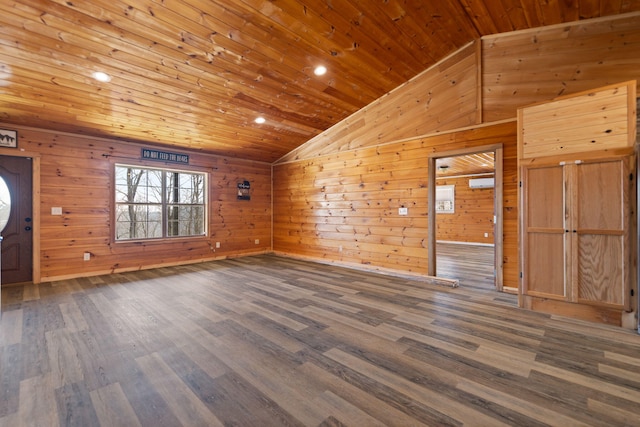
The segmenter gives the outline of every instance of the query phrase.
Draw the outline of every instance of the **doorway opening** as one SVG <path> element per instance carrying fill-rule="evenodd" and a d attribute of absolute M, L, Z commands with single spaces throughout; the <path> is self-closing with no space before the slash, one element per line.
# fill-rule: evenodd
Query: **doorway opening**
<path fill-rule="evenodd" d="M 503 203 L 502 188 L 502 145 L 438 153 L 429 159 L 429 275 L 459 280 L 462 286 L 502 291 L 502 207 Z"/>

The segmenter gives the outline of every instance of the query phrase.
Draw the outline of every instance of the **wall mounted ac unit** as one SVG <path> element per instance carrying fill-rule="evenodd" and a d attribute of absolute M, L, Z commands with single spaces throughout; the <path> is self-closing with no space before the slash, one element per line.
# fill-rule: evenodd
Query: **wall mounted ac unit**
<path fill-rule="evenodd" d="M 478 178 L 476 179 L 469 179 L 469 187 L 473 189 L 478 188 L 493 188 L 495 184 L 495 179 L 493 178 Z"/>

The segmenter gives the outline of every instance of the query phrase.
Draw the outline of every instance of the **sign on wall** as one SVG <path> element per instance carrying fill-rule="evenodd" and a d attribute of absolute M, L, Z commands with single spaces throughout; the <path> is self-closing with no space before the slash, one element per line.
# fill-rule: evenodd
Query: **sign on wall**
<path fill-rule="evenodd" d="M 0 147 L 8 147 L 13 148 L 17 147 L 17 131 L 4 129 L 0 129 Z"/>
<path fill-rule="evenodd" d="M 237 187 L 238 191 L 237 192 L 237 199 L 240 200 L 250 200 L 250 182 L 248 181 L 238 182 Z"/>
<path fill-rule="evenodd" d="M 164 151 L 152 149 L 144 149 L 144 147 L 141 151 L 141 158 L 146 160 L 150 160 L 166 162 L 178 163 L 185 164 L 189 164 L 189 155 L 182 154 Z"/>

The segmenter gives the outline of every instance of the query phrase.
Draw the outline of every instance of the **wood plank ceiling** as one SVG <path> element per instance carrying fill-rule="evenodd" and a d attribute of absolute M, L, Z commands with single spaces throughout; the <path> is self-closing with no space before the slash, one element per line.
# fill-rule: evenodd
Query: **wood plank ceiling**
<path fill-rule="evenodd" d="M 640 10 L 640 2 L 617 0 L 458 0 L 436 1 L 398 0 L 116 0 L 3 0 L 0 4 L 0 118 L 2 122 L 144 143 L 154 143 L 177 149 L 194 149 L 229 156 L 271 162 L 413 77 L 468 42 L 485 35 Z M 96 70 L 110 74 L 111 82 L 101 83 L 91 77 Z M 324 76 L 316 76 L 313 68 L 323 64 L 328 70 Z M 260 115 L 267 120 L 261 125 L 253 121 Z"/>
<path fill-rule="evenodd" d="M 494 160 L 494 152 L 483 152 L 479 153 L 445 158 L 440 158 L 436 160 L 436 178 L 464 176 L 482 174 L 493 174 L 495 169 Z"/>

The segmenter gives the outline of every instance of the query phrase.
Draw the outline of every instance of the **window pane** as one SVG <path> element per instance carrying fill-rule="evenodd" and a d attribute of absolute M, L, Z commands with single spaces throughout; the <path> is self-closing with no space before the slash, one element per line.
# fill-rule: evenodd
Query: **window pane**
<path fill-rule="evenodd" d="M 174 173 L 168 173 L 167 180 L 167 199 L 169 203 L 196 204 L 204 204 L 204 176 L 200 174 Z"/>
<path fill-rule="evenodd" d="M 9 220 L 11 211 L 11 195 L 7 184 L 5 180 L 0 176 L 0 232 L 2 232 L 6 226 Z"/>
<path fill-rule="evenodd" d="M 116 167 L 116 202 L 134 203 L 162 203 L 162 171 L 125 167 Z"/>
<path fill-rule="evenodd" d="M 204 206 L 170 205 L 172 206 L 168 206 L 168 225 L 167 230 L 168 236 L 185 236 L 200 235 L 204 234 Z"/>
<path fill-rule="evenodd" d="M 162 224 L 161 205 L 143 205 L 121 204 L 116 206 L 116 240 L 130 239 L 153 238 L 158 238 L 162 237 Z"/>

